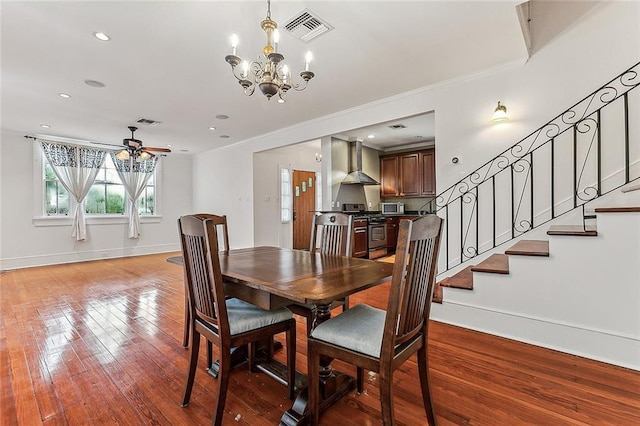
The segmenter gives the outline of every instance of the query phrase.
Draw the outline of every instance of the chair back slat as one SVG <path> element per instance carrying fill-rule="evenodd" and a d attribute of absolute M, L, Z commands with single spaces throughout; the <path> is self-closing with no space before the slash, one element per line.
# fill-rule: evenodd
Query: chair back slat
<path fill-rule="evenodd" d="M 399 227 L 398 242 L 389 298 L 383 341 L 382 356 L 393 356 L 395 347 L 413 338 L 419 333 L 426 333 L 435 278 L 436 266 L 442 223 L 442 219 L 435 215 L 429 215 L 412 221 L 408 220 L 401 220 Z"/>
<path fill-rule="evenodd" d="M 346 256 L 351 256 L 352 252 L 351 247 L 351 237 L 353 225 L 353 217 L 343 213 L 326 213 L 314 216 L 312 228 L 310 250 L 312 253 L 317 252 L 324 254 L 330 254 Z"/>
<path fill-rule="evenodd" d="M 229 254 L 229 241 L 228 232 L 227 219 L 226 215 L 217 215 L 206 213 L 198 213 L 193 215 L 202 219 L 208 219 L 212 221 L 216 227 L 218 234 L 218 245 L 220 253 Z"/>
<path fill-rule="evenodd" d="M 194 318 L 201 318 L 209 322 L 218 324 L 220 334 L 229 331 L 222 276 L 219 261 L 218 247 L 217 218 L 206 218 L 194 215 L 188 215 L 178 219 L 187 287 L 190 304 Z"/>

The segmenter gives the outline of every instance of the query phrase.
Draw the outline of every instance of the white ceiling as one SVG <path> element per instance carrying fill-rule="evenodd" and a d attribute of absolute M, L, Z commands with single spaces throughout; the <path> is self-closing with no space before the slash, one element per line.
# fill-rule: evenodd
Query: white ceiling
<path fill-rule="evenodd" d="M 223 57 L 230 53 L 229 36 L 235 32 L 239 37 L 238 55 L 254 59 L 264 44 L 264 34 L 258 25 L 266 14 L 266 1 L 152 1 L 130 2 L 91 1 L 1 2 L 2 128 L 21 132 L 119 144 L 129 134 L 127 127 L 141 117 L 163 122 L 156 126 L 141 126 L 136 136 L 150 146 L 173 145 L 174 152 L 196 153 L 238 142 L 325 115 L 452 78 L 473 73 L 525 57 L 526 50 L 515 9 L 519 1 L 272 1 L 272 19 L 282 25 L 305 7 L 336 28 L 306 44 L 281 30 L 280 50 L 295 75 L 303 66 L 304 51 L 313 50 L 311 69 L 316 75 L 304 92 L 289 91 L 286 104 L 269 101 L 257 91 L 252 97 L 244 96 Z M 416 129 L 417 123 L 408 126 L 406 138 L 433 138 L 433 115 L 422 118 L 425 129 Z M 395 141 L 399 132 L 364 142 L 380 148 Z M 110 35 L 112 41 L 100 42 L 91 35 L 97 31 Z M 97 80 L 107 85 L 103 89 L 87 86 L 84 80 Z M 345 128 L 344 137 L 363 137 Z M 57 96 L 60 91 L 72 95 L 68 100 Z M 221 114 L 231 117 L 225 121 L 215 118 Z M 376 129 L 362 129 L 366 134 Z"/>

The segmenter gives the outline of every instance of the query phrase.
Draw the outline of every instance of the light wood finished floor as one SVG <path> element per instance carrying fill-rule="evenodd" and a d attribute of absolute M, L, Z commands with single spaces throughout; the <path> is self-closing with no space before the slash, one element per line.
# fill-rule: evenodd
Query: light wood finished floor
<path fill-rule="evenodd" d="M 0 330 L 0 425 L 157 424 L 161 425 L 210 424 L 215 380 L 199 368 L 191 400 L 187 409 L 180 406 L 187 367 L 187 350 L 181 348 L 184 294 L 181 268 L 165 262 L 166 254 L 10 271 L 0 274 L 1 315 Z M 640 425 L 640 373 L 468 330 L 432 322 L 429 357 L 436 415 L 440 425 L 602 425 Z M 231 425 L 275 425 L 290 404 L 284 388 L 261 373 L 249 373 L 245 364 L 232 373 L 224 423 Z M 324 425 L 380 425 L 378 394 L 375 375 L 368 375 L 363 396 L 353 393 L 340 401 L 320 418 Z M 398 424 L 410 425 L 424 424 L 425 416 L 420 402 L 418 376 L 414 357 L 395 374 L 395 407 Z M 384 307 L 388 287 L 384 285 L 352 297 L 351 303 L 365 302 Z M 299 321 L 297 370 L 306 371 L 305 324 Z M 352 370 L 338 364 L 343 371 Z M 205 363 L 202 350 L 201 366 Z"/>

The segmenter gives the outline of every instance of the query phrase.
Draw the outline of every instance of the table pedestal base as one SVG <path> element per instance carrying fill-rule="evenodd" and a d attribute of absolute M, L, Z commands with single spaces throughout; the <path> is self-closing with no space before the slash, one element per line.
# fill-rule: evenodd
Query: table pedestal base
<path fill-rule="evenodd" d="M 322 412 L 338 400 L 353 390 L 356 386 L 355 379 L 348 375 L 334 371 L 329 379 L 320 381 L 320 390 L 322 398 L 319 409 Z M 280 421 L 280 426 L 286 426 L 303 425 L 308 424 L 309 418 L 309 413 L 307 408 L 308 400 L 308 389 L 304 388 L 298 395 L 291 409 L 284 413 Z"/>

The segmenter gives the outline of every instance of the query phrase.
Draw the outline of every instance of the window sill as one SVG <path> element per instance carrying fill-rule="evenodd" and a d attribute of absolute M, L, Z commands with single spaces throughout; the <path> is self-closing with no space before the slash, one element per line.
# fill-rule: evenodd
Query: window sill
<path fill-rule="evenodd" d="M 73 218 L 69 216 L 44 216 L 34 218 L 33 221 L 34 226 L 38 227 L 59 226 L 71 226 L 73 223 Z M 124 224 L 128 224 L 128 218 L 125 216 L 99 216 L 85 216 L 85 221 L 87 225 L 103 225 Z M 161 215 L 147 215 L 139 217 L 142 224 L 149 223 L 159 223 L 163 220 Z"/>

